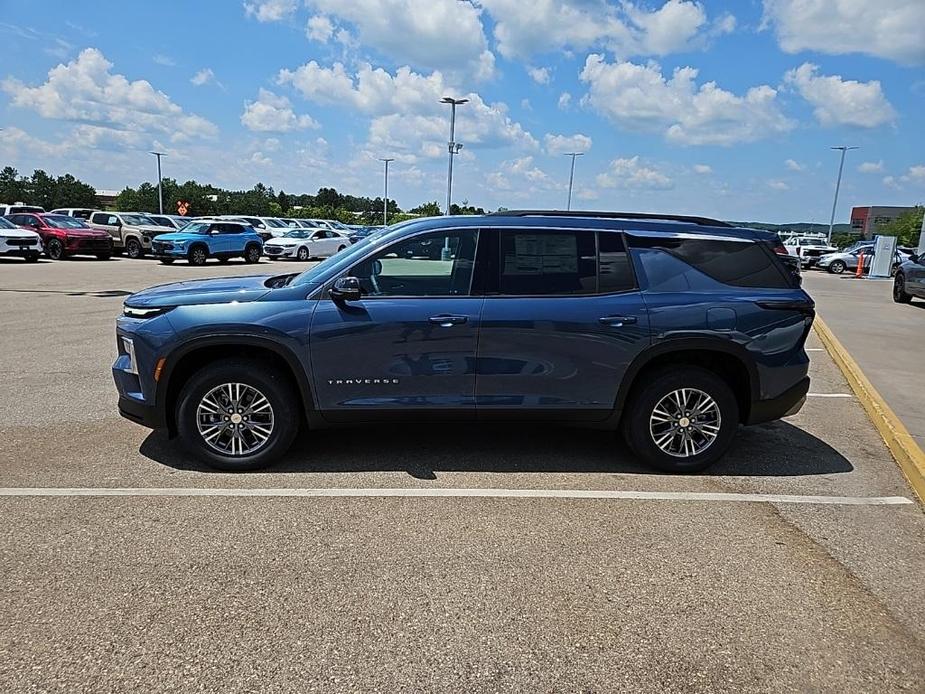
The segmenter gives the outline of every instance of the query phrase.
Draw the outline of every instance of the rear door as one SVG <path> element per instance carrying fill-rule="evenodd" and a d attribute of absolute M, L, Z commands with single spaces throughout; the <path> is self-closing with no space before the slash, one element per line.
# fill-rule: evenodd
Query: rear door
<path fill-rule="evenodd" d="M 572 419 L 602 420 L 611 414 L 621 380 L 630 362 L 649 344 L 649 318 L 637 285 L 621 232 L 572 229 L 499 229 L 488 231 L 486 262 L 478 270 L 479 288 L 485 292 L 478 349 L 476 395 L 479 418 L 506 417 L 534 418 L 540 411 L 555 416 L 567 411 Z"/>
<path fill-rule="evenodd" d="M 474 417 L 475 361 L 482 298 L 470 294 L 478 231 L 471 229 L 434 231 L 396 242 L 361 261 L 343 275 L 357 278 L 363 291 L 360 301 L 334 302 L 326 293 L 319 301 L 311 320 L 310 351 L 316 398 L 325 417 L 337 422 L 349 419 L 378 419 L 389 414 L 415 412 L 423 416 L 445 415 Z M 417 240 L 428 237 L 451 249 L 447 260 L 435 260 L 411 253 Z"/>

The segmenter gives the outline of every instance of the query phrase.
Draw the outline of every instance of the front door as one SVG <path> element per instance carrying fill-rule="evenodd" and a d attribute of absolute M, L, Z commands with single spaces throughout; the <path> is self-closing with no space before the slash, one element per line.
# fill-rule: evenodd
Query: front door
<path fill-rule="evenodd" d="M 359 279 L 363 298 L 355 302 L 333 301 L 328 295 L 320 299 L 311 319 L 310 349 L 316 399 L 325 416 L 333 421 L 381 418 L 384 414 L 422 410 L 474 415 L 475 358 L 482 298 L 469 295 L 478 236 L 477 230 L 448 230 L 415 236 L 394 243 L 364 259 L 344 274 Z M 438 243 L 450 251 L 435 259 L 419 252 L 422 241 Z"/>
<path fill-rule="evenodd" d="M 542 411 L 556 417 L 557 410 L 577 419 L 602 420 L 611 414 L 623 376 L 630 362 L 649 344 L 648 314 L 636 284 L 622 234 L 616 231 L 500 229 L 491 245 L 497 249 L 481 319 L 476 396 L 479 416 L 487 419 L 501 415 L 532 418 Z"/>
<path fill-rule="evenodd" d="M 93 226 L 108 232 L 113 239 L 114 244 L 118 247 L 122 247 L 121 226 L 119 218 L 115 215 L 105 212 L 96 212 L 91 215 L 90 222 Z"/>

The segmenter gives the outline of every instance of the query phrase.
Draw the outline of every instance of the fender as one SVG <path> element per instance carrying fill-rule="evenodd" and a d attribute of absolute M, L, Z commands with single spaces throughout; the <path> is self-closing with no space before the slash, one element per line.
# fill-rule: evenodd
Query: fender
<path fill-rule="evenodd" d="M 305 416 L 310 425 L 318 419 L 313 393 L 302 362 L 289 346 L 278 340 L 268 336 L 233 333 L 222 333 L 192 338 L 178 345 L 167 354 L 164 369 L 157 383 L 155 393 L 155 407 L 164 422 L 171 422 L 171 413 L 167 413 L 167 397 L 170 382 L 177 364 L 181 362 L 184 356 L 198 349 L 210 347 L 235 347 L 246 346 L 267 349 L 283 359 L 295 375 L 297 386 L 302 401 Z"/>

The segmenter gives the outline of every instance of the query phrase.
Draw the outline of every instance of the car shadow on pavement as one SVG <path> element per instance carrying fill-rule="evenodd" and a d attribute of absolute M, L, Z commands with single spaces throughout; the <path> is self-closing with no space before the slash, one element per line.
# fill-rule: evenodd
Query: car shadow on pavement
<path fill-rule="evenodd" d="M 403 471 L 418 479 L 435 479 L 435 472 L 606 473 L 662 474 L 638 461 L 614 432 L 561 427 L 428 424 L 420 426 L 351 428 L 302 433 L 286 456 L 267 471 L 274 472 L 323 473 L 389 471 Z M 727 455 L 703 474 L 715 476 L 800 476 L 851 472 L 853 466 L 846 458 L 825 442 L 802 429 L 782 421 L 740 429 L 736 441 Z M 175 469 L 207 472 L 211 470 L 187 452 L 177 440 L 169 441 L 164 431 L 150 433 L 141 445 L 140 453 L 152 460 Z"/>

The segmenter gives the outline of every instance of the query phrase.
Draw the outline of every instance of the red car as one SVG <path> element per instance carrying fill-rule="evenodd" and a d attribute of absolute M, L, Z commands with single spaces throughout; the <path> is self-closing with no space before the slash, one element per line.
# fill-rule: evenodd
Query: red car
<path fill-rule="evenodd" d="M 106 231 L 90 227 L 85 220 L 60 214 L 38 213 L 16 213 L 5 217 L 18 226 L 35 232 L 40 235 L 47 256 L 54 260 L 60 260 L 70 255 L 93 255 L 102 260 L 109 260 L 113 251 L 113 242 L 110 234 Z"/>

